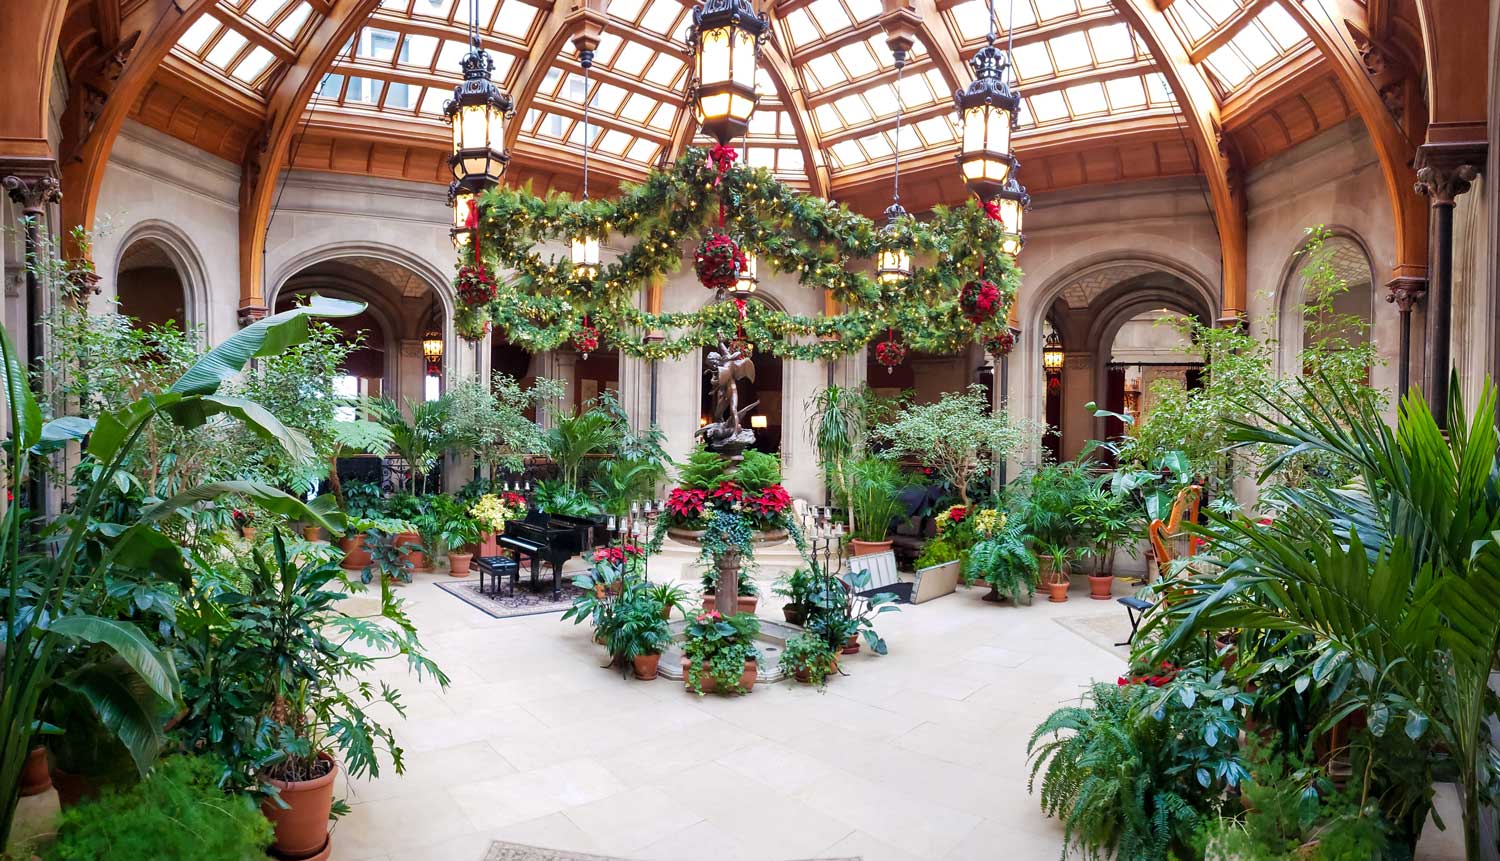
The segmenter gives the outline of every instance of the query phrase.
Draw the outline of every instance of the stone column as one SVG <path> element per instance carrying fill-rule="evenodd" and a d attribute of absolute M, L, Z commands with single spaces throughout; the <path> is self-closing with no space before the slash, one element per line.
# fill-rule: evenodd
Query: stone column
<path fill-rule="evenodd" d="M 45 349 L 45 329 L 43 322 L 46 300 L 42 290 L 46 288 L 34 267 L 26 266 L 27 261 L 40 258 L 44 253 L 42 237 L 48 207 L 60 201 L 60 189 L 52 159 L 46 159 L 42 169 L 25 171 L 14 165 L 0 165 L 4 177 L 0 181 L 12 202 L 20 209 L 23 245 L 25 327 L 7 327 L 13 332 L 25 331 L 25 352 L 28 368 L 40 373 Z M 44 471 L 36 468 L 32 473 L 27 490 L 29 507 L 36 512 L 50 512 L 48 483 Z M 43 393 L 38 393 L 37 400 L 44 401 Z"/>
<path fill-rule="evenodd" d="M 1483 143 L 1475 144 L 1425 144 L 1418 150 L 1416 190 L 1430 198 L 1434 216 L 1431 261 L 1432 280 L 1429 298 L 1428 399 L 1440 427 L 1446 427 L 1451 367 L 1452 284 L 1453 280 L 1453 219 L 1455 199 L 1468 190 L 1485 162 L 1486 151 Z"/>
<path fill-rule="evenodd" d="M 1093 357 L 1089 352 L 1069 351 L 1066 356 L 1062 373 L 1062 396 L 1060 413 L 1062 434 L 1060 453 L 1061 459 L 1067 460 L 1076 456 L 1093 433 L 1095 421 L 1091 412 L 1085 408 L 1086 404 L 1094 399 Z"/>
<path fill-rule="evenodd" d="M 577 391 L 576 368 L 579 356 L 571 351 L 553 351 L 552 356 L 552 376 L 563 383 L 564 391 L 562 400 L 557 409 L 558 414 L 572 413 Z"/>

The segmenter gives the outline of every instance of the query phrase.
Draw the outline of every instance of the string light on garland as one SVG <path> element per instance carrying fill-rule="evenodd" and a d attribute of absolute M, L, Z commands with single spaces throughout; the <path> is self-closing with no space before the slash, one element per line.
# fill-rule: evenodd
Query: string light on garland
<path fill-rule="evenodd" d="M 757 14 L 750 0 L 706 0 L 693 9 L 693 21 L 684 38 L 693 57 L 693 80 L 688 94 L 699 123 L 705 131 L 722 145 L 744 135 L 759 98 L 755 81 L 759 49 L 769 35 L 769 20 L 765 14 Z"/>
<path fill-rule="evenodd" d="M 987 200 L 1002 191 L 1014 165 L 1011 149 L 1011 135 L 1016 123 L 1021 96 L 1011 87 L 1007 73 L 1009 54 L 998 49 L 995 44 L 998 34 L 993 0 L 986 0 L 990 24 L 986 43 L 968 62 L 975 76 L 966 87 L 955 92 L 954 99 L 962 127 L 961 146 L 957 157 L 964 180 L 970 190 L 982 200 Z M 1008 38 L 1014 26 L 1007 26 Z M 1013 3 L 1010 24 L 1014 22 Z"/>

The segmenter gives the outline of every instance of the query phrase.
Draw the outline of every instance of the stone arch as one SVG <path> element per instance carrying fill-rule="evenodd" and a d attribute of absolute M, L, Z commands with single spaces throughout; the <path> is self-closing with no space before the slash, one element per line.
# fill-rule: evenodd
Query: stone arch
<path fill-rule="evenodd" d="M 294 289 L 298 292 L 314 292 L 333 298 L 362 302 L 366 305 L 367 311 L 380 327 L 385 340 L 382 346 L 384 357 L 384 379 L 388 385 L 397 378 L 400 343 L 403 331 L 398 322 L 402 315 L 399 309 L 394 308 L 383 296 L 373 294 L 362 285 L 344 279 L 323 275 L 315 275 L 298 278 L 294 275 L 295 282 Z M 268 298 L 268 307 L 274 311 L 283 288 L 292 283 L 291 279 Z"/>
<path fill-rule="evenodd" d="M 1303 236 L 1286 254 L 1276 289 L 1274 329 L 1267 327 L 1276 339 L 1276 372 L 1282 375 L 1294 374 L 1300 366 L 1298 360 L 1304 347 L 1306 327 L 1301 310 L 1306 298 L 1304 280 L 1299 276 L 1304 266 L 1303 254 L 1312 242 L 1311 236 Z M 1367 241 L 1356 230 L 1343 225 L 1326 225 L 1327 244 L 1339 243 L 1362 256 L 1364 283 L 1350 282 L 1351 293 L 1362 288 L 1365 294 L 1364 317 L 1367 324 L 1373 325 L 1376 315 L 1377 301 L 1374 257 Z M 1348 261 L 1349 268 L 1359 268 L 1356 262 Z M 1343 268 L 1339 260 L 1334 264 Z"/>
<path fill-rule="evenodd" d="M 215 343 L 214 332 L 209 331 L 211 323 L 208 276 L 203 260 L 192 240 L 174 224 L 156 219 L 148 219 L 133 225 L 122 237 L 118 244 L 113 277 L 117 300 L 119 296 L 121 270 L 131 250 L 140 243 L 149 243 L 163 251 L 178 277 L 183 296 L 184 319 L 179 322 L 187 332 L 197 328 L 208 343 Z"/>

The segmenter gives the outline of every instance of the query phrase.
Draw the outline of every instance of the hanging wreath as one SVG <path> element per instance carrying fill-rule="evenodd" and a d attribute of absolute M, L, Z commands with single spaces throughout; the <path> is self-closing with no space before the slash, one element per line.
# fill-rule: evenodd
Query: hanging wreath
<path fill-rule="evenodd" d="M 875 347 L 875 356 L 877 363 L 885 367 L 889 373 L 893 373 L 895 368 L 901 364 L 907 356 L 908 350 L 906 345 L 889 338 L 887 340 L 877 343 Z"/>
<path fill-rule="evenodd" d="M 574 347 L 587 360 L 589 353 L 599 350 L 600 340 L 600 334 L 598 329 L 585 321 L 573 333 L 572 340 Z"/>
<path fill-rule="evenodd" d="M 1001 306 L 1001 292 L 994 283 L 986 279 L 967 281 L 960 295 L 960 303 L 963 314 L 974 326 L 982 326 L 994 319 Z"/>
<path fill-rule="evenodd" d="M 494 300 L 497 294 L 497 284 L 486 268 L 482 266 L 463 265 L 458 271 L 456 282 L 456 291 L 459 299 L 465 306 L 474 307 L 486 305 Z"/>
<path fill-rule="evenodd" d="M 695 255 L 695 270 L 700 281 L 707 289 L 720 290 L 728 289 L 735 283 L 740 273 L 747 265 L 746 257 L 732 238 L 722 232 L 714 232 L 700 246 Z"/>
<path fill-rule="evenodd" d="M 985 350 L 994 356 L 1006 356 L 1013 350 L 1016 340 L 1014 333 L 1007 329 L 998 334 L 985 340 Z"/>
<path fill-rule="evenodd" d="M 491 328 L 491 321 L 483 306 L 470 306 L 466 305 L 457 309 L 454 320 L 455 332 L 466 341 L 473 342 L 481 341 L 489 332 Z"/>

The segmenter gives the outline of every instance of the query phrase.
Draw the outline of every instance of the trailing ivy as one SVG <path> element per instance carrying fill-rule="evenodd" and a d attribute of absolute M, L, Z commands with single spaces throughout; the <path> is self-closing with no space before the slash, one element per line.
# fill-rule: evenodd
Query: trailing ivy
<path fill-rule="evenodd" d="M 903 217 L 890 234 L 842 205 L 799 192 L 773 178 L 766 169 L 734 166 L 720 176 L 703 148 L 693 148 L 668 170 L 654 170 L 643 184 L 625 186 L 618 200 L 573 201 L 566 195 L 535 196 L 528 187 L 496 189 L 484 194 L 479 240 L 465 249 L 463 263 L 472 263 L 474 245 L 503 273 L 492 300 L 462 307 L 457 323 L 466 337 L 481 337 L 490 321 L 514 343 L 539 352 L 563 346 L 588 318 L 605 340 L 627 355 L 649 359 L 672 358 L 739 335 L 774 356 L 818 361 L 855 352 L 890 329 L 898 330 L 909 348 L 931 352 L 951 352 L 996 333 L 1003 326 L 1020 278 L 1012 259 L 1001 252 L 1002 227 L 972 201 L 955 208 L 937 207 L 927 222 Z M 830 317 L 788 314 L 757 303 L 712 303 L 700 311 L 652 314 L 636 308 L 638 292 L 651 278 L 680 269 L 685 248 L 718 228 L 722 217 L 724 230 L 769 269 L 794 275 L 807 288 L 827 290 L 846 310 Z M 601 266 L 593 278 L 576 276 L 568 259 L 536 253 L 538 243 L 567 240 L 584 233 L 602 237 L 614 232 L 637 240 L 615 261 Z M 858 264 L 897 244 L 933 262 L 897 284 L 882 284 Z M 982 328 L 967 321 L 957 301 L 964 284 L 982 276 L 999 288 L 1001 310 Z"/>

